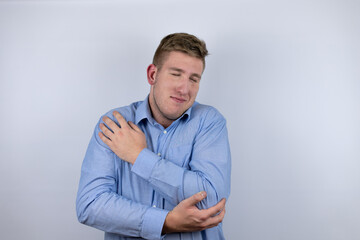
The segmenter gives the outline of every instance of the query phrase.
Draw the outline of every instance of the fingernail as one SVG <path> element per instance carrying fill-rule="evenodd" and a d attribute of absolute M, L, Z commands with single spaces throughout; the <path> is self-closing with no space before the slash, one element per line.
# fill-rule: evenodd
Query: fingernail
<path fill-rule="evenodd" d="M 199 194 L 203 197 L 204 197 L 204 193 L 205 192 L 201 191 L 197 194 Z"/>

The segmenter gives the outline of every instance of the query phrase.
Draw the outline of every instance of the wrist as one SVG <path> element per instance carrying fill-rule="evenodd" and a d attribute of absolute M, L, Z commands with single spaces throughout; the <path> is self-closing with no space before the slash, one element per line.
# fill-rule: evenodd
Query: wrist
<path fill-rule="evenodd" d="M 129 162 L 130 162 L 133 166 L 135 162 L 139 155 L 142 151 L 143 149 L 144 151 L 144 148 L 140 148 L 142 149 L 139 149 L 135 151 L 133 156 L 132 157 Z"/>
<path fill-rule="evenodd" d="M 170 211 L 167 215 L 165 219 L 164 224 L 162 230 L 162 235 L 170 233 L 175 232 L 174 229 L 173 229 L 171 224 L 172 220 L 171 217 L 172 219 L 172 211 Z"/>

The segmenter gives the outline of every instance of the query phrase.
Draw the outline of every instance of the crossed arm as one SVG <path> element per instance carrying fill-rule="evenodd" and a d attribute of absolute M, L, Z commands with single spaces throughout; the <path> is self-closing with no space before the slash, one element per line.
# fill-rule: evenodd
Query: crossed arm
<path fill-rule="evenodd" d="M 156 232 L 152 226 L 162 226 L 158 233 L 185 232 L 189 232 L 203 230 L 215 226 L 221 222 L 225 213 L 225 198 L 217 203 L 220 199 L 214 197 L 214 190 L 209 188 L 200 188 L 197 192 L 202 191 L 196 194 L 196 187 L 182 196 L 171 198 L 172 194 L 165 196 L 164 189 L 155 189 L 176 206 L 172 211 L 163 210 L 146 206 L 126 198 L 116 193 L 116 188 L 114 172 L 114 160 L 111 156 L 115 154 L 125 161 L 133 164 L 144 147 L 146 149 L 146 142 L 144 134 L 135 124 L 128 122 L 119 114 L 115 112 L 114 116 L 121 126 L 121 129 L 108 117 L 103 118 L 104 122 L 112 130 L 110 131 L 104 124 L 99 124 L 89 145 L 87 155 L 84 160 L 78 195 L 77 206 L 79 221 L 91 226 L 101 229 L 107 232 L 111 232 L 128 236 L 139 236 L 153 239 L 158 238 L 153 234 Z M 183 169 L 177 166 L 172 166 L 177 170 L 180 175 L 183 170 L 187 174 L 192 175 L 187 179 L 188 183 L 184 183 L 187 190 L 189 187 L 189 182 L 201 184 L 202 178 L 193 172 Z M 144 157 L 143 161 L 136 164 L 140 166 L 148 159 Z M 161 159 L 162 164 L 172 164 L 165 160 Z M 136 211 L 131 211 L 131 216 L 127 214 L 129 209 L 136 209 Z M 155 224 L 145 224 L 153 221 L 158 222 Z M 159 170 L 164 169 L 164 166 L 160 166 Z M 131 222 L 125 219 L 133 219 Z M 157 172 L 155 167 L 153 172 Z M 224 196 L 224 194 L 219 194 L 219 196 Z"/>
<path fill-rule="evenodd" d="M 187 232 L 198 231 L 217 226 L 222 221 L 225 214 L 225 199 L 223 199 L 213 207 L 203 210 L 199 210 L 196 206 L 196 204 L 202 201 L 206 196 L 206 192 L 203 191 L 193 195 L 179 203 L 166 217 L 163 228 L 163 233 L 180 232 Z M 132 164 L 134 164 L 138 156 L 143 149 L 146 148 L 146 139 L 144 134 L 138 126 L 131 121 L 127 122 L 121 114 L 115 111 L 113 114 L 120 124 L 121 128 L 109 118 L 105 116 L 103 120 L 109 128 L 107 128 L 102 122 L 100 125 L 101 132 L 99 132 L 99 136 L 102 141 L 109 146 L 112 151 L 120 158 Z"/>

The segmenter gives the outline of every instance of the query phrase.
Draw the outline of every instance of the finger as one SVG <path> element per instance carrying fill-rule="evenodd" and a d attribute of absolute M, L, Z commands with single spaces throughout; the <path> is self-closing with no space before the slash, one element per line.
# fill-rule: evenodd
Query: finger
<path fill-rule="evenodd" d="M 119 112 L 115 111 L 114 110 L 113 114 L 118 121 L 119 123 L 121 128 L 124 128 L 129 126 L 127 123 L 127 121 L 125 119 Z"/>
<path fill-rule="evenodd" d="M 224 208 L 220 210 L 221 211 L 216 214 L 212 216 L 214 217 L 215 216 L 217 216 L 223 214 L 224 215 L 226 211 L 225 210 L 225 205 Z"/>
<path fill-rule="evenodd" d="M 105 115 L 102 119 L 107 126 L 107 128 L 111 130 L 113 132 L 118 131 L 120 128 L 119 127 L 113 120 L 106 116 Z"/>
<path fill-rule="evenodd" d="M 201 201 L 206 197 L 206 193 L 205 191 L 201 191 L 201 192 L 195 194 L 188 198 L 184 200 L 183 199 L 183 204 L 187 205 L 188 206 L 193 206 Z"/>
<path fill-rule="evenodd" d="M 202 210 L 203 214 L 205 214 L 209 217 L 214 215 L 218 213 L 223 209 L 225 208 L 225 205 L 226 201 L 224 197 L 221 201 L 220 201 L 215 205 L 214 206 L 204 210 Z"/>
<path fill-rule="evenodd" d="M 213 216 L 212 218 L 217 219 L 220 223 L 222 221 L 224 217 L 226 212 L 225 208 L 221 210 L 218 214 Z"/>
<path fill-rule="evenodd" d="M 213 223 L 217 225 L 222 222 L 225 216 L 225 214 L 226 212 L 224 208 L 219 214 L 211 218 L 211 219 L 213 222 Z"/>
<path fill-rule="evenodd" d="M 138 132 L 142 132 L 142 131 L 137 125 L 130 121 L 128 121 L 128 123 L 132 129 L 133 129 Z"/>
<path fill-rule="evenodd" d="M 98 134 L 100 138 L 104 143 L 110 147 L 110 146 L 112 143 L 112 141 L 105 136 L 102 132 L 99 132 Z"/>
<path fill-rule="evenodd" d="M 113 135 L 113 132 L 109 129 L 108 128 L 105 124 L 101 123 L 100 124 L 100 128 L 102 132 L 107 138 L 112 139 Z"/>
<path fill-rule="evenodd" d="M 225 209 L 223 209 L 218 215 L 208 218 L 203 224 L 203 225 L 206 229 L 209 228 L 217 226 L 218 224 L 222 222 L 225 215 Z"/>

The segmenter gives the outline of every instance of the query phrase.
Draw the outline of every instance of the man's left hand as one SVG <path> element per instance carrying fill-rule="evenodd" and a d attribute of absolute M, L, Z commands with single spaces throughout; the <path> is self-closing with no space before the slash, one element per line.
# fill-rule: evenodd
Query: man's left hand
<path fill-rule="evenodd" d="M 118 112 L 114 110 L 113 114 L 121 126 L 119 127 L 116 123 L 106 116 L 103 117 L 103 120 L 107 126 L 102 123 L 100 124 L 100 128 L 102 132 L 99 132 L 99 136 L 102 141 L 109 146 L 112 151 L 120 158 L 132 164 L 134 164 L 137 157 L 142 150 L 147 147 L 145 135 L 138 126 L 131 121 L 127 122 L 122 115 Z"/>

